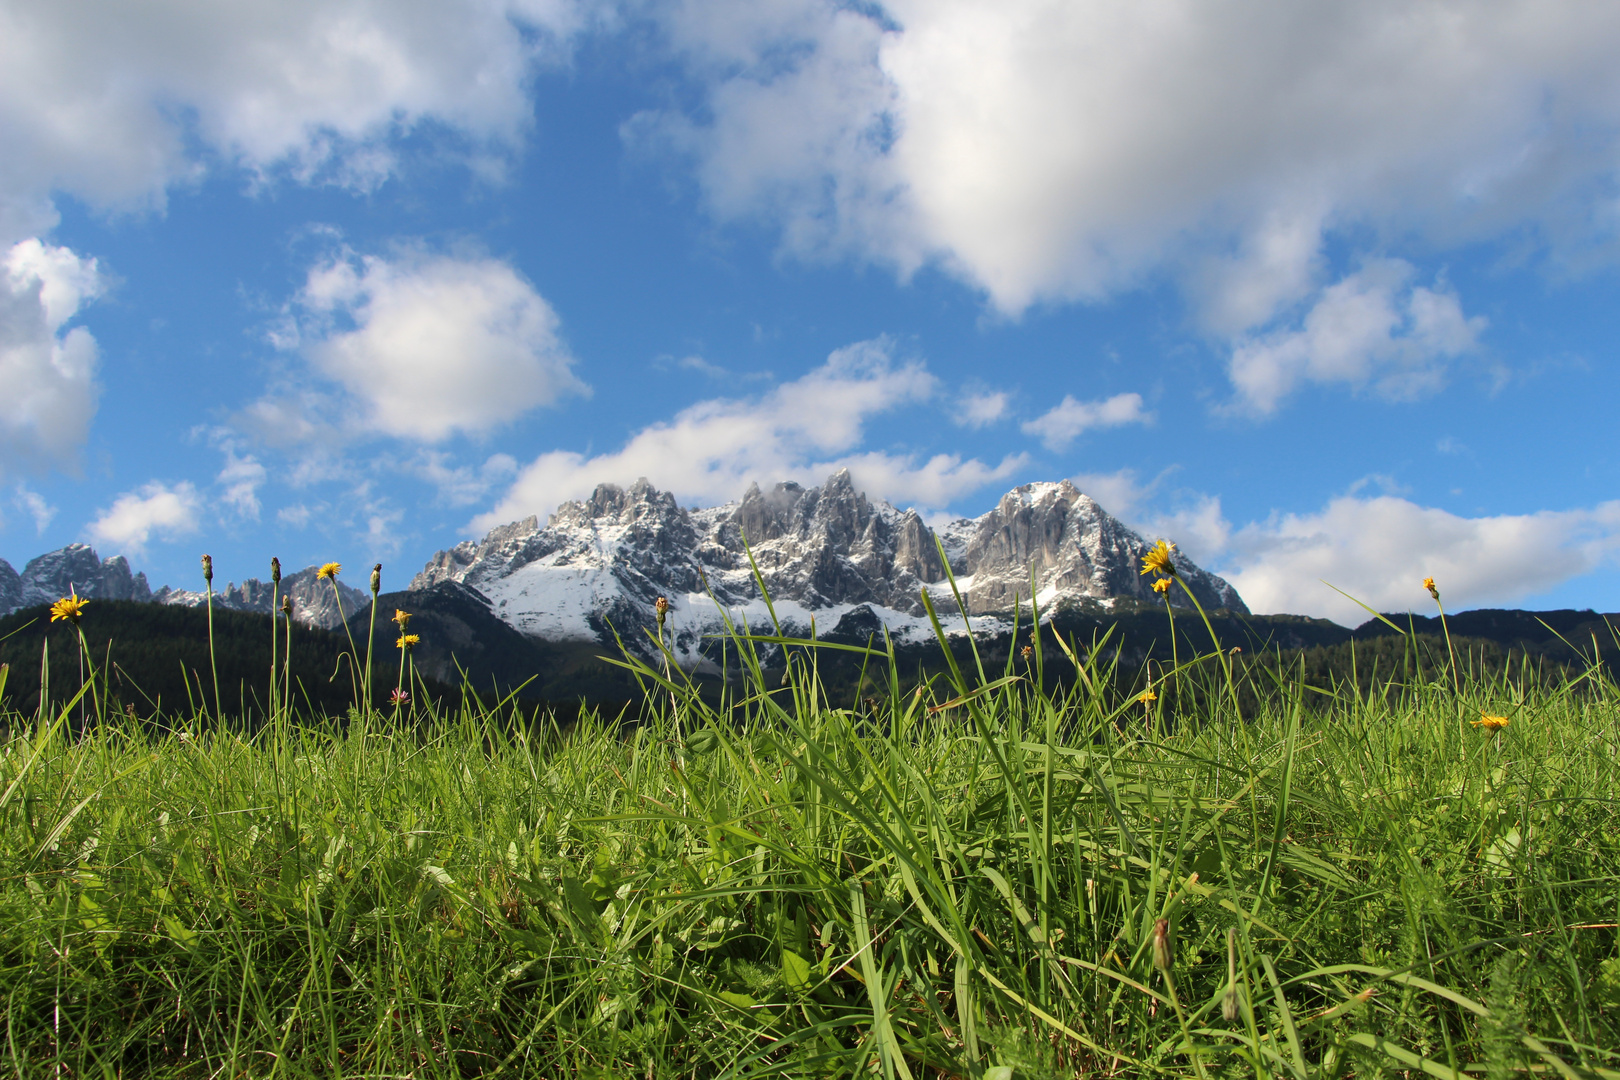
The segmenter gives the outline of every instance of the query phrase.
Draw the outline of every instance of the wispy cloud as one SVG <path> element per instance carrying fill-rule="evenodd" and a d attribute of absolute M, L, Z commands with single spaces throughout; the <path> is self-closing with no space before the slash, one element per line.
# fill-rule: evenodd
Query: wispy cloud
<path fill-rule="evenodd" d="M 28 513 L 34 521 L 37 533 L 42 535 L 58 512 L 58 508 L 52 505 L 40 494 L 28 488 L 25 484 L 19 483 L 16 488 L 13 499 L 14 505 Z"/>

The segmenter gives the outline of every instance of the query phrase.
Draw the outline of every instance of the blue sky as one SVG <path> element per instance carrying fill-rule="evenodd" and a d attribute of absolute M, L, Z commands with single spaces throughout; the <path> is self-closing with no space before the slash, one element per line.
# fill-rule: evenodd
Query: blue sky
<path fill-rule="evenodd" d="M 1435 575 L 1450 606 L 1620 607 L 1620 459 L 1610 421 L 1620 227 L 1620 12 L 1577 3 L 1343 4 L 1252 0 L 1218 13 L 1199 3 L 1000 2 L 479 2 L 81 5 L 2 0 L 0 70 L 0 554 L 14 564 L 77 539 L 127 556 L 157 584 L 196 587 L 202 551 L 232 580 L 333 559 L 399 587 L 438 549 L 610 482 L 647 477 L 693 506 L 736 498 L 751 480 L 813 482 L 846 465 L 869 495 L 943 516 L 981 513 L 1014 484 L 1067 477 L 1146 534 L 1165 536 L 1236 584 L 1254 609 L 1360 619 L 1322 578 L 1384 609 L 1424 608 L 1421 577 Z"/>

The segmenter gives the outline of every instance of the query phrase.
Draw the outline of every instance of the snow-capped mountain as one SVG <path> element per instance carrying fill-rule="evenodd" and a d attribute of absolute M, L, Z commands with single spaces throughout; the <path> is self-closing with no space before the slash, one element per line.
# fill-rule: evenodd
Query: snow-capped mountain
<path fill-rule="evenodd" d="M 755 565 L 783 625 L 803 634 L 814 624 L 821 633 L 883 625 L 903 640 L 932 634 L 919 596 L 926 587 L 939 613 L 961 625 L 939 550 L 942 544 L 974 629 L 1003 630 L 1019 603 L 1028 619 L 1031 572 L 1043 612 L 1068 603 L 1106 606 L 1121 597 L 1160 602 L 1138 570 L 1149 543 L 1067 482 L 1026 484 L 1009 492 L 988 514 L 947 524 L 936 533 L 916 512 L 869 501 L 842 469 L 817 488 L 783 482 L 766 493 L 753 484 L 740 501 L 705 509 L 685 510 L 643 478 L 627 489 L 604 483 L 587 500 L 564 503 L 543 527 L 535 516 L 493 530 L 480 542 L 469 541 L 437 554 L 411 583 L 413 591 L 451 580 L 478 590 L 501 618 L 524 634 L 555 640 L 642 640 L 657 596 L 667 596 L 676 651 L 691 659 L 726 616 L 759 632 L 770 628 L 770 616 L 755 579 Z M 1203 606 L 1248 613 L 1243 601 L 1227 582 L 1178 557 L 1176 569 Z M 1177 606 L 1192 606 L 1177 587 L 1168 594 Z"/>
<path fill-rule="evenodd" d="M 51 603 L 71 592 L 88 599 L 128 600 L 200 607 L 206 601 L 205 593 L 165 587 L 153 592 L 144 573 L 132 573 L 127 559 L 121 555 L 101 559 L 93 548 L 81 542 L 30 559 L 20 574 L 5 560 L 0 558 L 0 616 L 25 607 Z M 342 597 L 341 613 L 330 582 L 318 580 L 316 566 L 283 577 L 279 592 L 293 597 L 295 621 L 311 628 L 334 629 L 370 602 L 369 594 L 340 583 L 337 588 Z M 220 609 L 270 614 L 272 606 L 271 585 L 249 578 L 240 587 L 232 583 L 215 592 L 214 603 Z"/>

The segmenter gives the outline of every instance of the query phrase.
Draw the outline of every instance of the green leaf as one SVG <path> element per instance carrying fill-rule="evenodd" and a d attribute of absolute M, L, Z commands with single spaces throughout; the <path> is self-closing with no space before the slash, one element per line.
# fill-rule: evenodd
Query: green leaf
<path fill-rule="evenodd" d="M 785 985 L 795 990 L 803 991 L 810 987 L 812 969 L 810 963 L 796 952 L 784 949 L 781 958 L 781 976 Z"/>
<path fill-rule="evenodd" d="M 720 744 L 719 734 L 711 728 L 702 728 L 688 736 L 686 740 L 686 749 L 691 753 L 698 755 L 705 755 L 715 750 Z"/>

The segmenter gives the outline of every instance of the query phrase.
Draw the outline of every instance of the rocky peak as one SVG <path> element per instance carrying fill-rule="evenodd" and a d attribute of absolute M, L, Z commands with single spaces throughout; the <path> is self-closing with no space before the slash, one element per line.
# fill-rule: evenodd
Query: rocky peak
<path fill-rule="evenodd" d="M 146 601 L 151 599 L 151 591 L 144 574 L 132 574 L 127 558 L 116 556 L 102 560 L 90 545 L 74 543 L 30 560 L 19 577 L 21 592 L 17 607 L 51 603 L 72 593 L 89 598 Z"/>
<path fill-rule="evenodd" d="M 1149 544 L 1065 480 L 1017 487 L 981 518 L 951 522 L 937 534 L 916 512 L 870 501 L 843 469 L 815 488 L 784 481 L 766 490 L 752 483 L 739 501 L 689 512 L 642 478 L 628 488 L 600 484 L 589 498 L 561 504 L 542 529 L 532 517 L 437 554 L 411 584 L 414 590 L 453 580 L 489 596 L 492 610 L 523 632 L 546 637 L 605 637 L 610 627 L 641 626 L 656 595 L 667 595 L 674 607 L 671 626 L 684 625 L 681 650 L 699 649 L 713 619 L 709 595 L 730 608 L 752 610 L 761 601 L 749 554 L 780 612 L 793 609 L 795 619 L 823 611 L 840 618 L 861 604 L 888 620 L 922 617 L 922 589 L 936 590 L 947 574 L 940 543 L 964 586 L 971 615 L 1000 616 L 1029 601 L 1031 572 L 1044 609 L 1069 599 L 1157 598 L 1137 571 Z M 1205 606 L 1247 610 L 1227 583 L 1178 558 L 1180 574 Z"/>
<path fill-rule="evenodd" d="M 239 586 L 233 582 L 215 592 L 213 602 L 218 609 L 269 615 L 278 608 L 280 598 L 291 596 L 293 603 L 293 620 L 303 626 L 334 630 L 370 604 L 369 594 L 340 582 L 336 583 L 336 596 L 331 582 L 318 577 L 318 567 L 311 566 L 283 577 L 278 589 L 256 578 L 248 578 Z M 206 592 L 170 588 L 166 586 L 152 598 L 158 603 L 199 608 L 207 603 Z"/>

